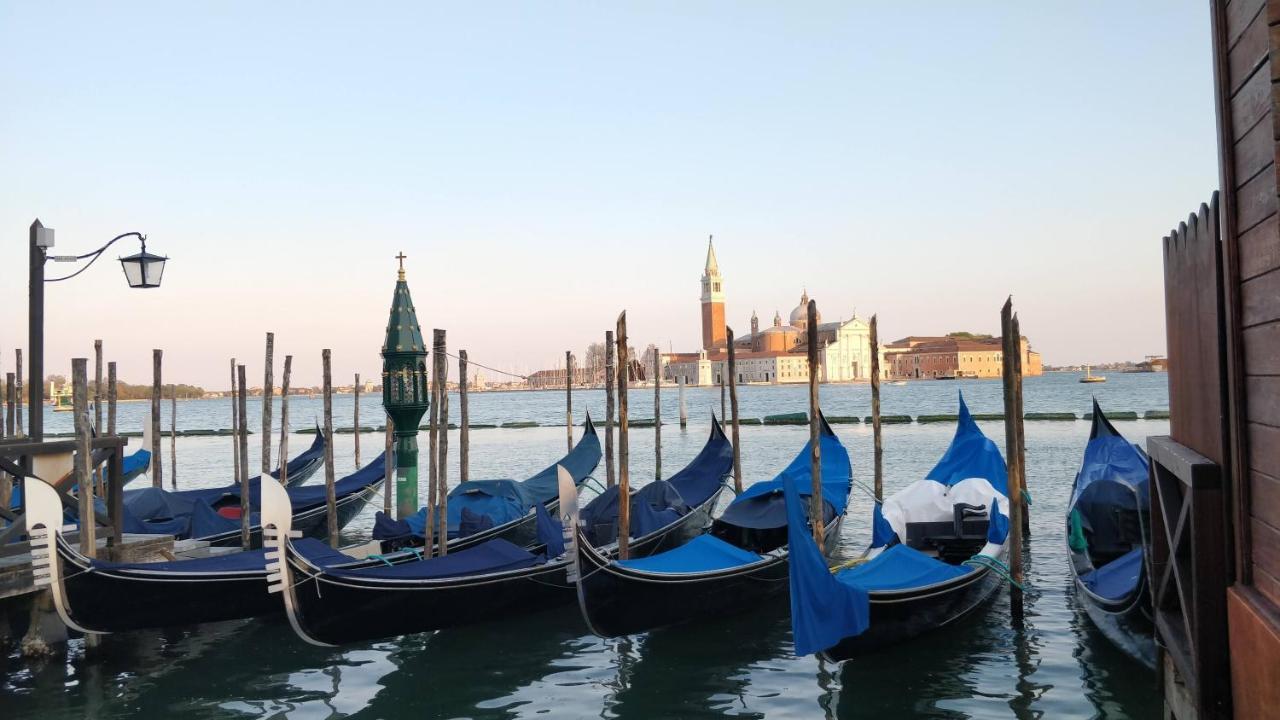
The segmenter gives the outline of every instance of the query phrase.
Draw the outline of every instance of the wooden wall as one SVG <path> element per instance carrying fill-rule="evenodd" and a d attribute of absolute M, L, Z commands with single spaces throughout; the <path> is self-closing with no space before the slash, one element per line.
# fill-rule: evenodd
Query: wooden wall
<path fill-rule="evenodd" d="M 1238 717 L 1248 717 L 1262 709 L 1280 707 L 1280 692 L 1274 668 L 1280 667 L 1280 217 L 1278 213 L 1277 158 L 1280 154 L 1280 36 L 1280 0 L 1211 0 L 1217 104 L 1222 216 L 1222 261 L 1229 431 L 1226 466 L 1232 481 L 1236 584 L 1229 590 L 1233 701 Z"/>

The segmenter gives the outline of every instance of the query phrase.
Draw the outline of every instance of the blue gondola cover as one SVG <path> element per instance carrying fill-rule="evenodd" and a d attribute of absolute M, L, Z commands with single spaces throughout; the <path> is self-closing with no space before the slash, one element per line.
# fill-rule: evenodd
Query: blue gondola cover
<path fill-rule="evenodd" d="M 884 517 L 882 510 L 882 503 L 876 502 L 873 510 L 871 547 L 874 548 L 886 546 L 895 540 L 896 535 L 892 527 Z"/>
<path fill-rule="evenodd" d="M 540 504 L 535 507 L 536 519 L 536 536 L 539 543 L 545 544 L 547 558 L 555 558 L 565 554 L 563 526 L 559 520 L 551 516 L 544 505 Z"/>
<path fill-rule="evenodd" d="M 956 433 L 947 451 L 934 468 L 925 477 L 949 487 L 969 478 L 984 478 L 1003 496 L 1008 497 L 1007 470 L 1005 462 L 994 442 L 985 436 L 975 422 L 960 392 L 959 397 L 959 417 Z"/>
<path fill-rule="evenodd" d="M 974 570 L 966 566 L 951 565 L 931 557 L 904 544 L 899 544 L 890 548 L 864 564 L 840 571 L 835 577 L 841 584 L 858 588 L 866 592 L 911 589 L 946 581 L 962 576 Z"/>
<path fill-rule="evenodd" d="M 791 479 L 802 497 L 812 495 L 810 443 L 806 443 L 803 449 L 779 475 L 771 480 L 754 483 L 733 501 L 720 517 L 723 521 L 741 527 L 762 529 L 783 527 L 789 521 L 784 499 L 784 481 Z M 845 511 L 850 490 L 851 466 L 847 450 L 825 424 L 820 438 L 822 485 L 822 495 L 828 511 L 838 515 Z"/>
<path fill-rule="evenodd" d="M 998 545 L 1003 545 L 1008 536 L 1009 528 L 1009 518 L 1001 512 L 1000 506 L 998 500 L 993 500 L 988 525 L 988 542 Z"/>
<path fill-rule="evenodd" d="M 1080 580 L 1091 592 L 1110 600 L 1120 600 L 1129 595 L 1137 585 L 1143 571 L 1143 549 L 1139 547 L 1099 568 L 1080 576 Z"/>
<path fill-rule="evenodd" d="M 707 572 L 741 566 L 760 561 L 761 556 L 728 543 L 710 535 L 700 535 L 681 546 L 668 551 L 648 557 L 617 561 L 619 566 L 635 570 L 658 573 L 680 573 Z"/>
<path fill-rule="evenodd" d="M 861 634 L 868 627 L 870 612 L 868 595 L 863 589 L 836 581 L 811 533 L 811 528 L 803 507 L 804 502 L 793 479 L 784 478 L 784 486 L 789 548 L 791 611 L 793 636 L 796 654 L 801 656 L 819 652 L 834 645 L 844 638 Z"/>
<path fill-rule="evenodd" d="M 544 558 L 528 552 L 505 540 L 498 538 L 445 556 L 404 563 L 392 566 L 380 566 L 348 570 L 330 569 L 329 574 L 339 577 L 420 580 L 449 578 L 483 574 L 530 567 L 540 562 Z"/>

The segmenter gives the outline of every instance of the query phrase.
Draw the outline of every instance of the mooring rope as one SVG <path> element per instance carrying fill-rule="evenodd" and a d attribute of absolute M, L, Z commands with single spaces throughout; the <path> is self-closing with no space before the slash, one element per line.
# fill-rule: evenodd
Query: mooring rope
<path fill-rule="evenodd" d="M 497 369 L 472 360 L 468 356 L 467 361 L 468 366 L 473 365 L 488 370 L 512 377 L 528 380 L 529 376 Z M 444 350 L 444 354 L 448 357 L 460 360 L 460 357 Z"/>
<path fill-rule="evenodd" d="M 962 564 L 972 567 L 979 568 L 985 568 L 995 572 L 1012 585 L 1025 593 L 1025 585 L 1013 579 L 1011 571 L 1006 564 L 996 558 L 990 556 L 978 554 L 963 562 Z"/>

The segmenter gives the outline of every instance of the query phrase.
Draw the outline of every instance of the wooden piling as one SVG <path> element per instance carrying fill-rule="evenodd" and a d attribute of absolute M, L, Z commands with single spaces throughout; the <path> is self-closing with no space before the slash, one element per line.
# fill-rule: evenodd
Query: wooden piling
<path fill-rule="evenodd" d="M 177 411 L 176 384 L 170 384 L 171 415 L 170 430 L 170 466 L 171 470 L 170 475 L 171 488 L 176 489 L 177 466 L 176 453 L 176 425 Z"/>
<path fill-rule="evenodd" d="M 248 475 L 247 402 L 246 370 L 244 365 L 236 365 L 236 381 L 233 385 L 237 412 L 236 428 L 238 437 L 237 454 L 238 481 L 240 489 L 241 525 L 241 545 L 243 550 L 249 550 L 251 542 L 250 532 L 251 524 L 250 486 Z"/>
<path fill-rule="evenodd" d="M 288 482 L 288 442 L 290 429 L 289 412 L 289 393 L 291 381 L 291 371 L 292 355 L 287 354 L 284 360 L 282 374 L 281 424 L 278 461 L 279 473 L 279 482 L 286 487 Z"/>
<path fill-rule="evenodd" d="M 678 379 L 679 418 L 680 429 L 684 430 L 687 426 L 687 410 L 685 400 L 685 379 L 682 374 Z"/>
<path fill-rule="evenodd" d="M 116 436 L 117 432 L 116 422 L 117 418 L 117 402 L 118 396 L 117 373 L 117 366 L 115 360 L 107 363 L 107 377 L 108 397 L 107 401 L 108 405 L 107 410 L 107 436 Z"/>
<path fill-rule="evenodd" d="M 813 299 L 808 302 L 806 330 L 807 334 L 809 419 L 810 429 L 811 497 L 810 506 L 810 518 L 815 542 L 820 550 L 824 547 L 824 534 L 821 465 L 821 412 L 819 399 L 820 360 L 818 344 L 818 321 L 816 303 Z"/>
<path fill-rule="evenodd" d="M 1015 355 L 1015 412 L 1013 416 L 1019 441 L 1017 451 L 1020 495 L 1026 495 L 1027 481 L 1023 402 L 1023 373 L 1020 325 L 1017 313 L 1014 313 L 1012 320 L 1012 329 L 1017 351 Z M 1011 502 L 1017 502 L 1021 508 L 1021 529 L 1024 539 L 1030 537 L 1029 508 L 1024 497 L 1011 498 Z"/>
<path fill-rule="evenodd" d="M 262 391 L 262 438 L 261 471 L 263 475 L 269 474 L 271 470 L 271 432 L 273 385 L 273 365 L 274 333 L 266 332 L 264 381 Z"/>
<path fill-rule="evenodd" d="M 440 359 L 443 355 L 444 329 L 433 329 L 432 364 L 429 381 L 428 431 L 429 439 L 429 468 L 427 510 L 425 529 L 426 549 L 428 558 L 436 552 L 434 547 L 438 501 L 438 455 L 439 393 Z"/>
<path fill-rule="evenodd" d="M 573 424 L 572 401 L 573 365 L 571 351 L 565 350 L 565 357 L 566 379 L 566 427 L 567 451 L 571 452 L 573 447 Z"/>
<path fill-rule="evenodd" d="M 96 339 L 94 343 L 95 361 L 95 376 L 93 392 L 94 422 L 93 427 L 97 433 L 102 434 L 102 406 L 103 364 L 103 345 L 101 339 Z"/>
<path fill-rule="evenodd" d="M 441 376 L 440 383 L 439 449 L 440 455 L 438 462 L 438 477 L 439 485 L 438 494 L 440 518 L 438 524 L 439 544 L 439 556 L 447 556 L 448 481 L 447 483 L 448 455 L 448 406 L 449 402 L 447 387 L 448 362 L 447 353 L 442 351 L 440 355 Z"/>
<path fill-rule="evenodd" d="M 1022 627 L 1024 611 L 1022 591 L 1017 587 L 1023 581 L 1021 524 L 1022 520 L 1021 503 L 1020 469 L 1018 465 L 1018 451 L 1021 441 L 1018 435 L 1016 387 L 1017 361 L 1019 342 L 1013 333 L 1012 302 L 1010 297 L 1004 305 L 1001 312 L 1002 346 L 1002 372 L 1006 437 L 1007 474 L 1008 478 L 1010 531 L 1008 536 L 1009 548 L 1009 567 L 1013 582 L 1010 591 L 1010 610 L 1015 627 Z"/>
<path fill-rule="evenodd" d="M 359 417 L 360 383 L 360 377 L 359 373 L 355 373 L 354 377 L 353 394 L 353 417 L 354 463 L 356 471 L 361 467 L 360 450 L 360 442 L 361 430 Z"/>
<path fill-rule="evenodd" d="M 655 479 L 662 480 L 662 474 L 661 403 L 661 368 L 660 353 L 655 346 L 653 365 L 654 375 L 654 417 L 655 439 Z"/>
<path fill-rule="evenodd" d="M 469 420 L 468 397 L 468 355 L 466 349 L 461 349 L 458 356 L 459 376 L 459 402 L 460 406 L 459 427 L 459 458 L 460 468 L 459 479 L 460 483 L 466 483 L 469 479 Z"/>
<path fill-rule="evenodd" d="M 618 450 L 619 461 L 618 474 L 619 500 L 618 523 L 618 539 L 619 559 L 629 559 L 630 509 L 628 416 L 628 385 L 629 363 L 626 328 L 626 315 L 625 310 L 618 317 L 616 329 L 616 342 L 618 369 L 617 382 L 619 425 Z"/>
<path fill-rule="evenodd" d="M 727 345 L 727 368 L 731 418 L 731 437 L 733 449 L 733 469 L 735 493 L 740 496 L 743 491 L 739 430 L 739 410 L 736 386 L 736 355 L 734 345 L 734 335 L 731 328 L 726 327 Z M 722 373 L 722 390 L 724 378 Z"/>
<path fill-rule="evenodd" d="M 337 549 L 339 542 L 339 537 L 335 487 L 335 471 L 333 453 L 332 385 L 331 368 L 331 349 L 322 349 L 322 381 L 324 428 L 326 440 L 324 457 L 327 518 L 327 532 L 330 546 Z"/>
<path fill-rule="evenodd" d="M 727 373 L 727 368 L 722 364 L 722 371 L 720 375 L 720 392 L 721 408 L 720 419 L 722 423 L 728 419 L 726 404 L 726 388 L 725 377 Z"/>
<path fill-rule="evenodd" d="M 14 436 L 21 437 L 25 436 L 23 420 L 23 406 L 24 402 L 23 387 L 23 358 L 22 349 L 15 349 L 15 419 L 12 432 Z"/>
<path fill-rule="evenodd" d="M 163 464 L 161 427 L 162 379 L 161 371 L 162 359 L 162 349 L 153 349 L 153 382 L 151 400 L 151 472 L 153 487 L 162 489 L 163 483 Z"/>
<path fill-rule="evenodd" d="M 880 373 L 877 316 L 873 314 L 869 322 L 871 361 L 871 402 L 873 434 L 874 495 L 877 502 L 883 502 L 883 458 L 880 389 Z"/>
<path fill-rule="evenodd" d="M 92 559 L 96 554 L 96 528 L 94 494 L 92 475 L 92 451 L 91 447 L 92 431 L 88 409 L 87 358 L 74 358 L 72 364 L 73 404 L 75 437 L 74 470 L 77 487 L 79 525 L 80 553 Z"/>
<path fill-rule="evenodd" d="M 384 465 L 383 512 L 389 517 L 394 517 L 394 470 L 395 466 L 393 458 L 394 430 L 394 422 L 390 416 L 386 414 L 385 423 L 384 454 Z"/>
<path fill-rule="evenodd" d="M 240 458 L 240 439 L 237 401 L 238 397 L 237 388 L 237 366 L 235 358 L 230 358 L 231 388 L 230 394 L 231 404 L 231 425 L 233 449 L 233 473 L 235 482 L 239 484 L 242 478 L 240 472 L 241 465 Z"/>
<path fill-rule="evenodd" d="M 5 409 L 4 427 L 9 429 L 0 434 L 0 436 L 14 437 L 15 419 L 15 373 L 6 373 L 5 378 Z"/>
<path fill-rule="evenodd" d="M 610 330 L 605 332 L 605 381 L 606 403 L 606 417 L 605 456 L 607 487 L 613 487 L 616 482 L 616 477 L 614 459 L 614 429 L 616 372 L 614 331 Z"/>

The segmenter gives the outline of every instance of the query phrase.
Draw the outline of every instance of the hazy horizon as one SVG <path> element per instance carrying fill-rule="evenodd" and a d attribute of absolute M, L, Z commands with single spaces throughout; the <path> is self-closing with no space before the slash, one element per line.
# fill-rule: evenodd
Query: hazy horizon
<path fill-rule="evenodd" d="M 146 232 L 149 250 L 172 257 L 161 289 L 129 291 L 115 257 L 136 252 L 137 242 L 120 242 L 80 278 L 46 286 L 46 374 L 69 374 L 71 357 L 90 357 L 97 337 L 127 383 L 149 384 L 152 347 L 165 349 L 164 380 L 226 389 L 231 356 L 247 365 L 250 385 L 261 384 L 264 332 L 276 332 L 276 383 L 285 353 L 294 355 L 294 385 L 319 385 L 321 348 L 333 348 L 334 383 L 380 378 L 380 348 L 401 250 L 421 326 L 448 328 L 450 352 L 466 347 L 473 361 L 520 373 L 557 366 L 568 348 L 580 358 L 626 308 L 632 344 L 690 351 L 700 346 L 699 284 L 708 236 L 714 233 L 730 326 L 743 335 L 754 309 L 766 326 L 777 310 L 785 319 L 806 288 L 827 320 L 879 313 L 882 339 L 963 331 L 997 334 L 999 306 L 1012 293 L 1026 335 L 1048 365 L 1135 360 L 1165 351 L 1161 237 L 1211 196 L 1218 183 L 1207 6 L 1190 2 L 1113 5 L 1105 2 L 917 8 L 836 3 L 778 6 L 737 4 L 339 5 L 0 4 L 0 161 L 9 171 L 0 178 L 0 374 L 13 371 L 13 348 L 27 346 L 27 227 L 37 217 L 57 232 L 53 254 L 85 253 L 124 231 Z M 75 268 L 49 262 L 50 278 Z"/>

